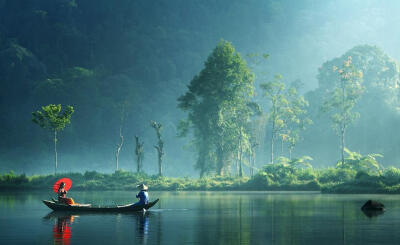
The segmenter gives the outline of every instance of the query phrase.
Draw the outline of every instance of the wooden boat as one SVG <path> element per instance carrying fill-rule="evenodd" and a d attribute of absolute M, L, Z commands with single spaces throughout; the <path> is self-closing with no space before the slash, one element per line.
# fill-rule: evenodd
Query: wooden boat
<path fill-rule="evenodd" d="M 154 206 L 159 200 L 160 199 L 156 199 L 156 200 L 147 204 L 143 205 L 135 205 L 131 204 L 120 206 L 113 206 L 107 207 L 97 206 L 93 206 L 90 204 L 77 204 L 69 205 L 52 201 L 47 200 L 43 200 L 43 203 L 51 209 L 55 211 L 63 211 L 86 212 L 134 212 L 143 211 L 143 209 L 147 210 Z"/>

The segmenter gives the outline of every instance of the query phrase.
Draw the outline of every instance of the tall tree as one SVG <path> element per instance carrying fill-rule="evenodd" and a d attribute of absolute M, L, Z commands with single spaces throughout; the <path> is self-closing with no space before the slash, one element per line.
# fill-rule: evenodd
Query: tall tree
<path fill-rule="evenodd" d="M 323 110 L 333 112 L 332 117 L 333 127 L 340 139 L 341 156 L 342 166 L 344 166 L 345 160 L 345 140 L 346 130 L 351 123 L 359 117 L 359 113 L 353 111 L 353 108 L 361 97 L 364 91 L 364 87 L 362 85 L 363 77 L 363 73 L 355 68 L 352 64 L 352 58 L 350 55 L 340 68 L 334 66 L 333 69 L 340 78 L 335 81 L 335 85 L 330 92 L 329 96 L 323 105 Z"/>
<path fill-rule="evenodd" d="M 188 112 L 188 117 L 181 125 L 182 131 L 187 132 L 189 128 L 193 130 L 198 154 L 198 158 L 196 166 L 200 171 L 200 177 L 215 167 L 217 175 L 223 175 L 225 170 L 229 169 L 230 164 L 236 152 L 240 149 L 238 139 L 242 133 L 242 136 L 248 132 L 243 132 L 244 125 L 249 121 L 252 112 L 250 100 L 253 95 L 254 86 L 253 85 L 254 76 L 250 71 L 245 62 L 235 50 L 232 44 L 226 41 L 221 40 L 205 62 L 205 66 L 201 72 L 193 78 L 188 87 L 188 91 L 178 99 L 179 103 L 179 108 Z"/>
<path fill-rule="evenodd" d="M 318 161 L 322 161 L 328 156 L 334 157 L 336 153 L 340 162 L 340 144 L 337 132 L 329 130 L 332 123 L 330 116 L 322 117 L 321 102 L 330 97 L 333 90 L 339 81 L 338 70 L 333 70 L 333 66 L 341 67 L 350 55 L 351 57 L 351 64 L 363 73 L 362 85 L 365 89 L 362 95 L 352 110 L 358 112 L 363 120 L 357 120 L 357 127 L 349 127 L 346 131 L 345 142 L 348 147 L 350 143 L 354 151 L 361 152 L 377 152 L 381 153 L 386 156 L 382 163 L 388 164 L 394 161 L 397 155 L 396 149 L 391 146 L 398 144 L 398 139 L 397 135 L 387 128 L 395 128 L 399 123 L 399 114 L 396 112 L 399 104 L 399 66 L 396 60 L 392 58 L 377 46 L 363 45 L 359 45 L 350 49 L 342 55 L 327 61 L 319 67 L 317 77 L 319 86 L 315 90 L 307 92 L 306 97 L 310 104 L 307 112 L 315 123 L 306 133 L 305 137 L 307 140 L 308 144 L 313 144 L 314 150 L 313 157 Z M 308 146 L 302 147 L 302 151 L 307 150 Z M 370 129 L 373 124 L 373 130 Z"/>
<path fill-rule="evenodd" d="M 157 145 L 154 145 L 155 149 L 157 150 L 158 156 L 158 160 L 159 176 L 162 176 L 162 160 L 164 153 L 163 148 L 164 142 L 162 139 L 162 134 L 161 136 L 162 128 L 162 124 L 154 121 L 151 121 L 150 123 L 153 128 L 155 129 L 157 136 L 158 140 Z"/>
<path fill-rule="evenodd" d="M 67 124 L 70 124 L 70 120 L 74 110 L 72 106 L 67 106 L 65 110 L 61 112 L 61 105 L 50 104 L 46 106 L 43 106 L 41 111 L 32 112 L 32 121 L 37 124 L 42 128 L 50 130 L 54 135 L 54 147 L 55 159 L 54 157 L 55 163 L 55 175 L 57 172 L 58 161 L 57 154 L 57 132 L 63 130 Z"/>
<path fill-rule="evenodd" d="M 274 159 L 274 151 L 275 141 L 279 135 L 279 133 L 283 130 L 285 126 L 284 121 L 285 112 L 287 112 L 288 102 L 286 98 L 284 93 L 285 85 L 282 81 L 282 75 L 275 75 L 274 80 L 270 82 L 264 83 L 260 85 L 264 91 L 264 95 L 270 102 L 270 109 L 268 114 L 268 118 L 271 124 L 270 147 L 270 161 L 273 165 Z"/>
<path fill-rule="evenodd" d="M 137 171 L 139 174 L 142 170 L 142 163 L 144 155 L 144 147 L 143 149 L 144 142 L 140 142 L 139 136 L 135 136 L 136 147 L 135 150 L 136 159 L 137 167 Z"/>
<path fill-rule="evenodd" d="M 289 159 L 292 159 L 292 153 L 295 147 L 301 138 L 301 132 L 305 130 L 307 126 L 312 124 L 312 120 L 308 117 L 307 112 L 307 108 L 309 105 L 308 101 L 303 96 L 299 95 L 298 91 L 302 85 L 297 81 L 291 83 L 285 93 L 288 102 L 288 106 L 284 114 L 285 128 L 281 134 L 285 140 L 288 144 L 289 155 Z"/>

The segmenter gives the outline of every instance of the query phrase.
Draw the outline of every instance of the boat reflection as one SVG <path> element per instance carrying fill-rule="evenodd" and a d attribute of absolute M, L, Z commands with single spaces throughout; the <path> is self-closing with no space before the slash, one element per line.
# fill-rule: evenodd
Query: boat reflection
<path fill-rule="evenodd" d="M 48 220 L 55 220 L 53 227 L 53 236 L 54 244 L 59 244 L 66 245 L 70 244 L 72 234 L 72 230 L 71 228 L 73 223 L 76 218 L 88 215 L 92 216 L 93 215 L 99 216 L 110 215 L 115 215 L 115 213 L 103 214 L 96 213 L 90 212 L 82 212 L 76 213 L 57 211 L 53 211 L 42 218 Z M 115 217 L 120 218 L 120 214 L 124 217 L 133 220 L 133 224 L 137 223 L 136 224 L 135 230 L 137 242 L 140 244 L 147 244 L 148 237 L 149 231 L 149 218 L 151 214 L 148 212 L 139 212 L 133 213 L 119 214 Z"/>
<path fill-rule="evenodd" d="M 56 244 L 69 245 L 70 243 L 72 231 L 71 230 L 71 226 L 74 221 L 75 216 L 70 214 L 64 213 L 57 213 L 53 212 L 44 217 L 46 219 L 55 219 L 55 223 L 53 226 L 53 238 L 54 244 Z"/>
<path fill-rule="evenodd" d="M 136 228 L 137 228 L 138 239 L 141 245 L 142 244 L 147 244 L 148 233 L 149 229 L 149 213 L 148 213 L 144 212 L 146 213 L 141 213 L 137 215 L 137 224 Z"/>

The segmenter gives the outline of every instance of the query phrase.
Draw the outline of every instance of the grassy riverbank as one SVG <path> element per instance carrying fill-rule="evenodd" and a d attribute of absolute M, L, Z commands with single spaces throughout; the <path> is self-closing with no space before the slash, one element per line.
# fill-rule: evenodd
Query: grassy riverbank
<path fill-rule="evenodd" d="M 305 190 L 316 191 L 320 190 L 319 184 L 314 181 L 302 181 L 290 184 L 284 183 L 264 183 L 262 175 L 253 178 L 245 177 L 240 178 L 234 177 L 221 177 L 189 178 L 178 178 L 151 176 L 144 174 L 139 174 L 121 170 L 110 174 L 106 174 L 93 171 L 83 173 L 65 173 L 54 175 L 37 175 L 33 176 L 17 175 L 11 172 L 0 175 L 0 190 L 19 189 L 50 189 L 55 181 L 60 178 L 65 177 L 71 178 L 73 182 L 73 190 L 136 190 L 136 185 L 140 183 L 145 183 L 150 186 L 150 190 Z"/>
<path fill-rule="evenodd" d="M 374 174 L 348 169 L 329 168 L 317 170 L 312 168 L 302 169 L 288 168 L 282 165 L 277 164 L 266 166 L 253 177 L 208 177 L 200 179 L 196 178 L 178 178 L 151 176 L 141 173 L 139 174 L 121 170 L 115 172 L 111 174 L 105 174 L 94 171 L 90 171 L 83 173 L 65 173 L 54 175 L 37 175 L 33 176 L 17 175 L 12 172 L 0 175 L 0 190 L 35 189 L 41 190 L 50 189 L 55 181 L 62 177 L 68 177 L 72 179 L 73 183 L 73 190 L 136 190 L 136 185 L 140 183 L 145 183 L 150 186 L 150 190 L 256 190 L 285 191 L 321 191 L 325 193 L 400 193 L 400 170 L 395 168 L 390 168 L 378 174 Z"/>

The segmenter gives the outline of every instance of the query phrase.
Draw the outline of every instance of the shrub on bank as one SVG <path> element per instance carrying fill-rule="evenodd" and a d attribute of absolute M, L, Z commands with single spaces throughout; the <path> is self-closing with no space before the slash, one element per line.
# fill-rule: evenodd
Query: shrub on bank
<path fill-rule="evenodd" d="M 321 169 L 317 170 L 310 167 L 303 168 L 299 168 L 287 163 L 279 162 L 275 164 L 268 164 L 252 177 L 208 176 L 200 179 L 184 178 L 175 178 L 154 176 L 150 176 L 144 173 L 134 173 L 122 170 L 107 174 L 94 171 L 88 171 L 84 173 L 66 173 L 54 175 L 43 175 L 25 176 L 24 174 L 18 175 L 11 171 L 0 175 L 0 189 L 4 190 L 13 189 L 47 189 L 51 188 L 55 181 L 63 177 L 70 177 L 74 183 L 74 190 L 136 190 L 136 185 L 142 183 L 149 185 L 152 190 L 171 190 L 175 191 L 184 190 L 262 190 L 279 191 L 283 190 L 300 191 L 316 191 L 320 190 L 324 193 L 400 193 L 400 170 L 394 167 L 381 171 L 369 171 L 364 170 L 356 171 L 352 169 L 342 167 Z"/>

